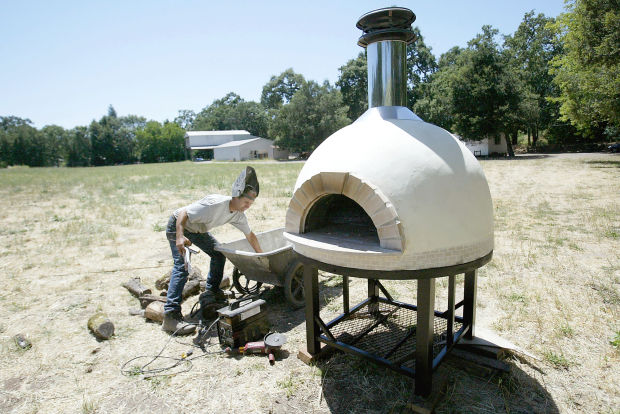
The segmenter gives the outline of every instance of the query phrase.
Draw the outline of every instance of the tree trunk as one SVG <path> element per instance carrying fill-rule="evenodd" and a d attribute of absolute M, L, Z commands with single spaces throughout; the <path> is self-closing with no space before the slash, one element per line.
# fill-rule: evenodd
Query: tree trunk
<path fill-rule="evenodd" d="M 514 153 L 511 140 L 509 136 L 509 134 L 505 134 L 505 140 L 507 145 L 507 149 L 508 155 L 510 158 L 514 157 Z"/>
<path fill-rule="evenodd" d="M 530 130 L 530 129 L 529 125 L 527 128 L 528 149 L 531 145 Z"/>
<path fill-rule="evenodd" d="M 148 288 L 141 284 L 139 277 L 135 277 L 130 279 L 126 282 L 121 285 L 126 288 L 132 295 L 136 297 L 140 297 L 153 292 Z"/>
<path fill-rule="evenodd" d="M 98 339 L 109 339 L 114 333 L 114 327 L 113 323 L 109 320 L 105 314 L 99 312 L 90 317 L 88 321 L 88 327 Z"/>

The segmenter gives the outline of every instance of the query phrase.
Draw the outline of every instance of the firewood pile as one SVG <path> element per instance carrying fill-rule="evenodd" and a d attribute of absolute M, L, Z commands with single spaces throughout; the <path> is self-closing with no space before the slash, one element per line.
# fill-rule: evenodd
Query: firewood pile
<path fill-rule="evenodd" d="M 166 299 L 167 291 L 170 281 L 171 271 L 169 271 L 155 281 L 154 290 L 160 292 L 157 294 L 153 294 L 153 290 L 143 284 L 139 277 L 132 278 L 121 285 L 139 300 L 141 309 L 131 309 L 129 314 L 136 315 L 141 315 L 150 320 L 159 322 L 163 322 L 164 306 Z M 206 279 L 203 278 L 201 270 L 196 266 L 192 266 L 192 270 L 182 292 L 182 301 L 198 294 L 205 290 Z"/>

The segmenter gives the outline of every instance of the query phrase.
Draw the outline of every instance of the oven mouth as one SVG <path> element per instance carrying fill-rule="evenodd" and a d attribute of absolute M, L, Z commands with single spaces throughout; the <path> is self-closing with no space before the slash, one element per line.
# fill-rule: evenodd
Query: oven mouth
<path fill-rule="evenodd" d="M 332 240 L 336 242 L 340 240 L 347 241 L 352 241 L 371 246 L 379 246 L 380 242 L 377 230 L 370 217 L 359 204 L 350 198 L 341 194 L 329 194 L 321 197 L 312 205 L 307 214 L 304 225 L 304 234 L 311 234 L 325 240 Z"/>
<path fill-rule="evenodd" d="M 402 253 L 405 243 L 399 217 L 393 205 L 377 186 L 351 173 L 343 172 L 321 172 L 306 180 L 294 193 L 287 211 L 285 232 L 296 235 L 296 239 L 313 241 L 323 245 L 329 250 L 331 245 L 336 249 L 353 250 L 363 252 Z"/>

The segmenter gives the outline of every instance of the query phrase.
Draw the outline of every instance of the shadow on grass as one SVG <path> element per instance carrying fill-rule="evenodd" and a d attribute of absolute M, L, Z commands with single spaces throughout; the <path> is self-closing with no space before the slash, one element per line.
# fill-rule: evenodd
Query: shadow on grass
<path fill-rule="evenodd" d="M 593 168 L 620 168 L 620 161 L 612 160 L 608 160 L 604 161 L 585 161 L 585 164 L 592 165 Z"/>
<path fill-rule="evenodd" d="M 435 374 L 448 378 L 436 408 L 436 413 L 495 413 L 499 412 L 522 413 L 560 413 L 551 396 L 537 380 L 514 364 L 510 373 L 481 368 L 475 364 L 449 356 L 440 366 Z M 413 379 L 353 355 L 337 352 L 315 363 L 321 377 L 321 393 L 318 404 L 332 413 L 411 413 L 407 405 L 413 396 L 414 386 Z M 263 297 L 269 304 L 272 327 L 279 332 L 286 332 L 305 322 L 304 308 L 293 311 L 278 288 L 263 291 Z M 341 283 L 334 286 L 331 279 L 320 280 L 320 308 L 325 307 L 331 299 L 342 294 Z M 394 338 L 369 338 L 369 345 L 378 347 Z"/>
<path fill-rule="evenodd" d="M 269 287 L 261 292 L 260 297 L 266 301 L 269 308 L 269 318 L 273 330 L 277 332 L 285 333 L 293 329 L 301 324 L 305 323 L 305 316 L 304 307 L 297 309 L 293 308 L 286 300 L 282 288 L 266 285 Z M 342 295 L 342 285 L 331 286 L 331 279 L 327 279 L 319 278 L 319 306 L 321 309 L 327 305 L 331 299 Z"/>
<path fill-rule="evenodd" d="M 510 373 L 491 372 L 487 371 L 482 376 L 472 365 L 450 357 L 437 370 L 448 379 L 435 408 L 435 413 L 559 413 L 559 409 L 551 396 L 538 381 L 522 370 L 513 365 Z M 328 406 L 331 413 L 410 413 L 408 402 L 412 396 L 415 384 L 412 379 L 354 356 L 339 353 L 326 360 L 316 363 L 322 374 L 322 402 Z"/>
<path fill-rule="evenodd" d="M 544 159 L 552 156 L 548 154 L 521 154 L 511 158 L 509 157 L 478 157 L 478 160 L 491 161 L 513 161 L 520 160 L 533 160 Z"/>

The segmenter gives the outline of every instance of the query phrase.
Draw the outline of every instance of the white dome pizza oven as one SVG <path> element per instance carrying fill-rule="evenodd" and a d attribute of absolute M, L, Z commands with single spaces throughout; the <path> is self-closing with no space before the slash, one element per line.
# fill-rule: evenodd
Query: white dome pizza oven
<path fill-rule="evenodd" d="M 305 294 L 306 348 L 298 354 L 307 363 L 321 353 L 321 344 L 363 357 L 415 378 L 415 394 L 427 395 L 431 392 L 432 372 L 460 339 L 474 337 L 477 270 L 491 259 L 493 252 L 493 209 L 488 185 L 480 164 L 466 147 L 448 131 L 423 121 L 406 107 L 406 47 L 415 37 L 411 25 L 416 17 L 410 9 L 391 7 L 368 12 L 359 19 L 357 27 L 364 32 L 357 43 L 367 49 L 369 109 L 355 122 L 331 135 L 313 152 L 299 174 L 287 212 L 284 236 L 290 241 L 298 258 L 303 264 L 303 285 Z M 343 313 L 328 323 L 322 320 L 320 311 L 318 269 L 343 276 Z M 417 284 L 416 305 L 394 300 L 380 279 L 415 279 Z M 349 307 L 349 280 L 350 276 L 368 279 L 368 297 L 354 306 Z M 448 277 L 448 305 L 445 311 L 435 310 L 435 284 L 438 277 Z M 463 299 L 457 302 L 455 275 L 464 272 Z"/>
<path fill-rule="evenodd" d="M 299 174 L 286 215 L 285 236 L 300 255 L 333 265 L 372 270 L 415 270 L 451 266 L 470 262 L 491 255 L 493 248 L 493 209 L 488 185 L 480 164 L 469 150 L 448 131 L 423 121 L 406 107 L 406 44 L 414 38 L 410 28 L 412 12 L 399 8 L 391 8 L 392 14 L 381 19 L 371 13 L 361 18 L 358 27 L 366 32 L 358 43 L 367 48 L 369 109 L 355 122 L 331 135 L 312 154 Z"/>

